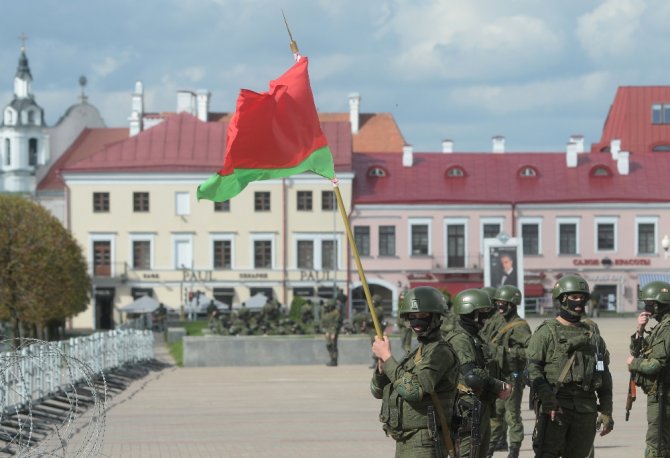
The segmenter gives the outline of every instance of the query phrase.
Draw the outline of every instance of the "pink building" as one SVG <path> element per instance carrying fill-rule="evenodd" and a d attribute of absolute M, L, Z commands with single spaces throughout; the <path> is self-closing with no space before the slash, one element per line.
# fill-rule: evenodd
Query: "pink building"
<path fill-rule="evenodd" d="M 432 285 L 454 294 L 463 289 L 493 283 L 493 277 L 487 280 L 485 239 L 495 239 L 499 234 L 517 239 L 524 255 L 517 261 L 525 274 L 518 284 L 523 285 L 527 311 L 551 309 L 551 290 L 556 280 L 565 273 L 579 273 L 600 296 L 600 310 L 631 312 L 637 310 L 637 288 L 653 278 L 670 279 L 666 237 L 670 232 L 670 190 L 665 184 L 670 176 L 670 87 L 619 87 L 599 141 L 586 150 L 582 135 L 571 136 L 564 152 L 544 153 L 505 152 L 504 137 L 494 136 L 490 153 L 453 153 L 453 143 L 445 140 L 442 152 L 416 153 L 407 145 L 402 155 L 354 154 L 353 163 L 355 174 L 351 222 L 371 290 L 382 295 L 396 306 L 399 293 L 404 289 L 420 285 Z M 360 280 L 354 270 L 351 275 L 354 300 L 361 297 Z"/>

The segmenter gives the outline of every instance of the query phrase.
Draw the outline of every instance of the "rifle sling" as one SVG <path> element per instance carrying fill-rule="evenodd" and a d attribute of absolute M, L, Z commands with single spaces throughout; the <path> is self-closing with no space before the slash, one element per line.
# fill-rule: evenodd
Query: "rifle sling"
<path fill-rule="evenodd" d="M 525 321 L 521 320 L 517 320 L 506 324 L 506 325 L 500 328 L 496 334 L 491 340 L 492 343 L 496 343 L 499 336 L 500 336 L 504 334 L 509 330 L 519 325 L 521 325 L 525 323 Z"/>
<path fill-rule="evenodd" d="M 438 419 L 442 432 L 441 437 L 442 435 L 443 446 L 447 451 L 448 455 L 451 457 L 456 457 L 455 447 L 451 438 L 450 426 L 447 421 L 443 406 L 438 396 L 435 392 L 431 392 L 430 395 L 433 403 L 438 415 Z M 423 344 L 420 344 L 414 359 L 415 363 L 421 362 L 422 354 Z"/>

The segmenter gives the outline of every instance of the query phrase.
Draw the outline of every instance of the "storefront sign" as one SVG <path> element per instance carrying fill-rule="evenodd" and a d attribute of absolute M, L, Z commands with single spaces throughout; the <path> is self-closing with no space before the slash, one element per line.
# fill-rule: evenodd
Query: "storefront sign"
<path fill-rule="evenodd" d="M 327 281 L 332 280 L 331 273 L 333 272 L 328 271 L 304 270 L 306 271 L 300 271 L 300 277 L 301 281 L 307 280 L 316 281 Z"/>
<path fill-rule="evenodd" d="M 269 274 L 265 273 L 259 273 L 253 272 L 255 273 L 240 273 L 239 276 L 240 279 L 267 279 Z"/>
<path fill-rule="evenodd" d="M 200 270 L 187 269 L 183 269 L 183 282 L 212 282 L 212 271 Z"/>
<path fill-rule="evenodd" d="M 599 266 L 600 264 L 600 260 L 598 259 L 583 259 L 579 258 L 577 259 L 573 259 L 573 265 L 578 266 Z"/>
<path fill-rule="evenodd" d="M 609 258 L 605 258 L 610 262 L 606 263 L 598 259 L 587 259 L 577 258 L 573 260 L 573 265 L 578 266 L 600 266 L 602 262 L 602 264 L 608 266 L 614 265 L 617 266 L 647 266 L 651 265 L 651 260 L 649 259 L 632 258 L 628 259 L 617 259 L 609 260 Z"/>
<path fill-rule="evenodd" d="M 157 273 L 143 273 L 142 276 L 143 279 L 159 279 L 159 274 Z"/>

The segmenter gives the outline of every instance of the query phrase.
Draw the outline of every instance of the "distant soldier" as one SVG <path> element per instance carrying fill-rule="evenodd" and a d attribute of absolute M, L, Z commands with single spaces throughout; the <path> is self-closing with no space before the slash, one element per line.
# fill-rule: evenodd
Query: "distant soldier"
<path fill-rule="evenodd" d="M 331 299 L 326 302 L 321 318 L 321 326 L 324 331 L 326 346 L 330 359 L 326 364 L 328 366 L 337 366 L 338 362 L 338 341 L 339 333 L 342 322 L 340 309 L 337 305 L 335 300 Z"/>
<path fill-rule="evenodd" d="M 526 352 L 530 382 L 536 395 L 535 409 L 536 421 L 533 436 L 533 447 L 536 456 L 558 456 L 580 458 L 590 454 L 596 432 L 599 428 L 601 437 L 613 430 L 614 422 L 612 416 L 612 379 L 609 369 L 609 355 L 605 342 L 599 334 L 594 333 L 594 328 L 581 322 L 590 293 L 587 282 L 579 275 L 564 275 L 554 286 L 552 296 L 559 306 L 559 315 L 555 318 L 546 320 L 536 329 L 529 342 Z"/>
<path fill-rule="evenodd" d="M 301 307 L 301 322 L 305 325 L 312 325 L 314 321 L 314 311 L 312 301 L 308 299 Z"/>
<path fill-rule="evenodd" d="M 512 386 L 490 375 L 486 369 L 485 343 L 480 339 L 479 332 L 493 312 L 492 303 L 487 293 L 479 289 L 467 289 L 457 294 L 454 299 L 453 312 L 458 315 L 458 325 L 444 338 L 456 352 L 460 365 L 458 391 L 455 412 L 459 422 L 457 426 L 457 438 L 461 458 L 482 458 L 486 456 L 490 437 L 490 415 L 496 398 L 507 399 L 511 394 Z"/>
<path fill-rule="evenodd" d="M 409 291 L 399 306 L 399 319 L 408 321 L 419 342 L 419 346 L 413 352 L 406 354 L 399 362 L 392 356 L 389 336 L 376 337 L 372 347 L 373 352 L 380 360 L 371 380 L 371 391 L 374 397 L 383 400 L 380 415 L 384 431 L 396 441 L 395 458 L 421 458 L 446 457 L 453 449 L 453 442 L 449 424 L 453 409 L 459 365 L 453 350 L 441 337 L 439 329 L 445 303 L 443 295 L 435 288 L 422 286 Z"/>
<path fill-rule="evenodd" d="M 493 350 L 494 362 L 503 380 L 513 386 L 512 395 L 506 400 L 496 399 L 494 414 L 491 417 L 491 436 L 489 444 L 489 457 L 493 456 L 494 449 L 499 442 L 506 439 L 507 432 L 504 426 L 508 426 L 510 438 L 508 458 L 518 458 L 524 435 L 524 429 L 521 416 L 521 404 L 525 383 L 524 371 L 526 364 L 526 357 L 525 350 L 532 334 L 528 323 L 517 314 L 517 307 L 521 304 L 522 294 L 516 286 L 506 285 L 499 288 L 493 296 L 495 306 L 504 323 L 494 334 L 489 343 Z"/>
<path fill-rule="evenodd" d="M 635 379 L 636 385 L 641 387 L 647 397 L 647 424 L 645 458 L 656 457 L 670 457 L 670 411 L 667 398 L 670 373 L 670 284 L 662 281 L 654 281 L 645 285 L 639 292 L 639 298 L 644 304 L 644 311 L 638 316 L 636 333 L 631 338 L 631 351 L 632 355 L 627 358 L 627 364 Z M 651 316 L 659 323 L 650 331 L 644 330 Z"/>

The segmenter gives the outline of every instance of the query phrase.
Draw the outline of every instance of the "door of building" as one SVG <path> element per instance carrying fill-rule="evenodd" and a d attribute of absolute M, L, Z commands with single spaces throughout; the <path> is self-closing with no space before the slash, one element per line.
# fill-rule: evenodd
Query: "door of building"
<path fill-rule="evenodd" d="M 94 276 L 101 277 L 107 277 L 111 276 L 111 243 L 108 241 L 95 241 L 93 244 L 93 254 L 94 272 Z"/>

